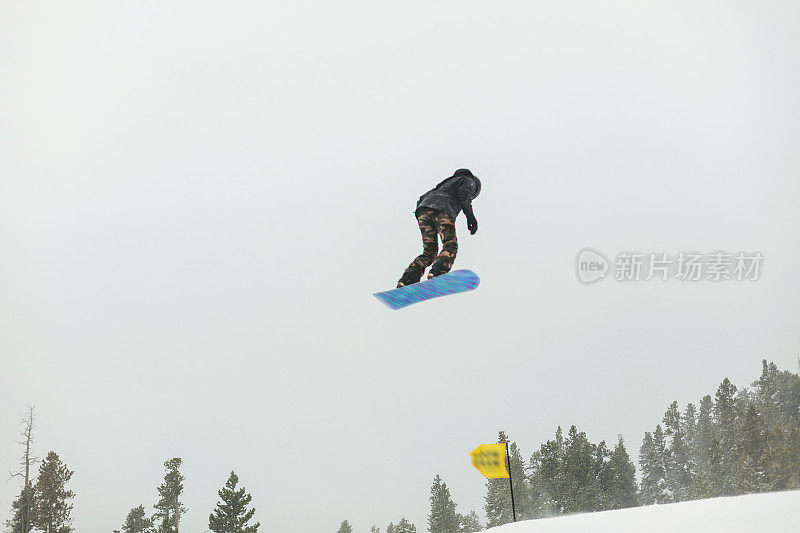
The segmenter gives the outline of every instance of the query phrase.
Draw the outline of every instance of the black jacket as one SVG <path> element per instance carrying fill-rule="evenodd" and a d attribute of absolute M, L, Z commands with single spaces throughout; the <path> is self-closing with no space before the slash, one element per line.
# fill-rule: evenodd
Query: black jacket
<path fill-rule="evenodd" d="M 474 218 L 471 203 L 480 193 L 481 181 L 467 169 L 460 169 L 452 176 L 439 183 L 435 188 L 422 195 L 417 202 L 416 209 L 429 208 L 448 213 L 454 220 L 462 210 L 468 218 Z"/>

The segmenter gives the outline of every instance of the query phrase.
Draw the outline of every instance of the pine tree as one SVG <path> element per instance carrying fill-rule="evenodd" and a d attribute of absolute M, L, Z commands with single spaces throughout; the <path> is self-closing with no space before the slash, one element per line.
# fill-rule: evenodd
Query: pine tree
<path fill-rule="evenodd" d="M 708 484 L 709 492 L 707 496 L 714 497 L 726 494 L 726 476 L 723 463 L 723 455 L 720 444 L 720 439 L 712 435 L 709 451 L 709 465 Z"/>
<path fill-rule="evenodd" d="M 756 407 L 767 427 L 777 426 L 788 429 L 792 424 L 796 425 L 800 424 L 800 375 L 787 371 L 779 371 L 775 363 L 762 360 L 762 373 L 759 379 L 753 383 L 755 389 Z"/>
<path fill-rule="evenodd" d="M 56 453 L 51 451 L 40 465 L 38 476 L 34 489 L 35 509 L 33 515 L 33 525 L 46 533 L 72 533 L 70 516 L 73 506 L 69 501 L 75 497 L 74 493 L 65 487 L 75 472 L 69 470 Z"/>
<path fill-rule="evenodd" d="M 453 502 L 449 489 L 437 473 L 434 479 L 430 492 L 430 513 L 428 517 L 428 531 L 431 533 L 459 533 L 459 521 L 455 510 L 457 505 Z"/>
<path fill-rule="evenodd" d="M 416 533 L 416 529 L 415 525 L 404 518 L 402 518 L 394 528 L 393 533 Z"/>
<path fill-rule="evenodd" d="M 655 456 L 657 463 L 657 468 L 660 478 L 657 480 L 658 494 L 656 503 L 668 503 L 672 500 L 666 484 L 666 450 L 665 437 L 660 424 L 657 424 L 655 431 L 653 433 L 653 440 Z"/>
<path fill-rule="evenodd" d="M 179 533 L 179 528 L 180 518 L 187 510 L 180 501 L 180 498 L 184 488 L 183 483 L 186 477 L 181 474 L 180 469 L 182 465 L 182 459 L 176 457 L 165 462 L 164 465 L 166 471 L 164 481 L 157 489 L 160 497 L 159 501 L 154 505 L 156 512 L 154 516 L 154 521 L 160 519 L 161 521 L 158 527 L 158 533 Z"/>
<path fill-rule="evenodd" d="M 485 511 L 487 518 L 487 527 L 494 527 L 508 523 L 513 521 L 511 498 L 508 479 L 487 479 L 487 494 L 485 498 Z M 498 439 L 498 443 L 509 443 L 508 438 L 504 432 L 500 430 Z"/>
<path fill-rule="evenodd" d="M 372 525 L 370 529 L 370 533 L 381 533 L 380 527 L 376 525 Z"/>
<path fill-rule="evenodd" d="M 713 403 L 710 395 L 706 395 L 701 399 L 697 421 L 697 434 L 692 447 L 692 454 L 694 462 L 697 466 L 697 472 L 705 475 L 707 479 L 709 472 L 709 452 L 714 431 L 712 414 L 713 412 Z"/>
<path fill-rule="evenodd" d="M 151 533 L 153 525 L 151 519 L 147 517 L 144 507 L 141 505 L 131 509 L 127 516 L 125 521 L 121 528 L 122 533 Z"/>
<path fill-rule="evenodd" d="M 717 390 L 715 398 L 714 412 L 720 435 L 719 442 L 721 454 L 722 480 L 722 495 L 731 495 L 735 493 L 735 482 L 737 462 L 736 445 L 737 426 L 736 421 L 736 401 L 735 396 L 737 389 L 726 377 Z"/>
<path fill-rule="evenodd" d="M 754 404 L 750 403 L 744 417 L 737 445 L 738 462 L 737 467 L 737 486 L 738 494 L 763 491 L 767 488 L 766 475 L 764 462 L 765 454 L 765 442 L 762 421 L 757 412 Z"/>
<path fill-rule="evenodd" d="M 775 425 L 771 431 L 765 432 L 765 442 L 764 465 L 766 482 L 769 490 L 776 491 L 786 490 L 788 486 L 788 472 L 785 467 L 788 462 L 788 458 L 786 455 L 786 446 L 783 429 Z"/>
<path fill-rule="evenodd" d="M 646 432 L 639 456 L 639 461 L 642 472 L 642 478 L 640 496 L 640 502 L 644 505 L 666 503 L 670 500 L 666 485 L 665 448 L 663 432 L 659 423 L 653 434 Z"/>
<path fill-rule="evenodd" d="M 606 503 L 603 509 L 618 509 L 638 506 L 635 473 L 635 468 L 625 448 L 623 438 L 619 435 L 618 442 L 610 456 L 608 464 L 607 475 L 602 488 Z"/>
<path fill-rule="evenodd" d="M 684 444 L 691 461 L 698 434 L 697 410 L 695 405 L 690 402 L 687 405 L 683 415 L 683 428 Z"/>
<path fill-rule="evenodd" d="M 779 424 L 779 418 L 777 402 L 777 380 L 778 370 L 774 363 L 770 364 L 764 359 L 762 362 L 762 373 L 759 379 L 752 383 L 755 389 L 758 406 L 767 425 L 771 427 Z"/>
<path fill-rule="evenodd" d="M 557 427 L 554 440 L 548 440 L 545 444 L 541 445 L 540 450 L 532 454 L 530 461 L 529 485 L 531 489 L 531 509 L 533 518 L 540 518 L 562 513 L 564 509 L 562 504 L 564 495 L 562 470 L 564 450 L 564 440 L 561 427 Z"/>
<path fill-rule="evenodd" d="M 696 477 L 700 474 L 700 469 L 696 452 L 699 437 L 699 433 L 697 421 L 697 411 L 694 403 L 688 403 L 683 416 L 683 425 L 684 447 L 686 458 L 686 499 L 694 499 L 695 481 Z"/>
<path fill-rule="evenodd" d="M 36 510 L 35 501 L 35 489 L 29 482 L 23 488 L 18 498 L 12 504 L 12 518 L 6 523 L 12 533 L 29 533 L 33 528 L 33 517 Z"/>
<path fill-rule="evenodd" d="M 703 499 L 712 497 L 712 489 L 710 483 L 708 474 L 698 473 L 694 476 L 689 493 L 689 499 Z"/>
<path fill-rule="evenodd" d="M 639 501 L 645 505 L 650 505 L 655 503 L 657 498 L 657 472 L 654 471 L 653 449 L 653 440 L 650 432 L 645 432 L 642 444 L 639 450 L 639 465 L 642 475 L 639 496 Z"/>
<path fill-rule="evenodd" d="M 563 481 L 565 489 L 562 507 L 566 513 L 597 511 L 599 505 L 599 484 L 597 479 L 596 460 L 596 447 L 588 441 L 584 432 L 578 432 L 575 426 L 571 426 L 565 441 L 565 450 L 562 469 Z"/>
<path fill-rule="evenodd" d="M 161 515 L 161 522 L 156 525 L 155 533 L 174 533 L 174 528 L 172 527 L 170 517 L 166 515 Z M 158 517 L 154 515 L 152 518 L 154 525 L 156 522 Z"/>
<path fill-rule="evenodd" d="M 523 520 L 535 517 L 531 500 L 531 489 L 525 471 L 525 464 L 520 450 L 516 442 L 509 443 L 509 467 L 512 478 L 514 494 L 514 498 L 517 520 Z"/>
<path fill-rule="evenodd" d="M 238 476 L 232 471 L 224 487 L 218 493 L 220 499 L 217 503 L 216 507 L 209 517 L 209 530 L 218 533 L 257 533 L 260 523 L 248 525 L 255 512 L 254 508 L 248 509 L 252 498 L 243 487 L 237 490 Z"/>
<path fill-rule="evenodd" d="M 788 480 L 786 488 L 791 490 L 800 488 L 800 430 L 797 426 L 792 425 L 789 431 L 786 444 L 786 458 L 785 466 L 786 476 Z"/>
<path fill-rule="evenodd" d="M 595 506 L 593 510 L 598 511 L 610 509 L 612 504 L 611 493 L 607 490 L 612 482 L 612 475 L 610 459 L 612 453 L 608 448 L 604 440 L 594 447 L 595 464 L 594 465 L 595 477 L 593 484 L 596 490 L 596 499 Z"/>
<path fill-rule="evenodd" d="M 471 511 L 468 515 L 458 515 L 459 521 L 459 533 L 474 533 L 479 532 L 483 530 L 482 526 L 480 523 L 479 518 L 475 511 Z"/>
<path fill-rule="evenodd" d="M 783 371 L 778 374 L 777 401 L 780 422 L 783 426 L 788 428 L 794 426 L 800 427 L 800 375 L 787 371 Z"/>
<path fill-rule="evenodd" d="M 353 531 L 352 527 L 348 521 L 344 520 L 345 521 L 342 521 L 337 532 L 338 533 L 352 533 Z"/>
<path fill-rule="evenodd" d="M 662 420 L 665 426 L 665 436 L 671 438 L 665 454 L 665 479 L 667 488 L 671 494 L 671 501 L 679 502 L 688 499 L 688 495 L 691 484 L 691 473 L 689 469 L 689 454 L 685 445 L 684 428 L 684 422 L 679 411 L 677 401 L 672 401 Z"/>
<path fill-rule="evenodd" d="M 395 533 L 395 530 L 394 532 L 395 527 L 393 523 L 391 521 L 387 527 L 386 533 Z"/>

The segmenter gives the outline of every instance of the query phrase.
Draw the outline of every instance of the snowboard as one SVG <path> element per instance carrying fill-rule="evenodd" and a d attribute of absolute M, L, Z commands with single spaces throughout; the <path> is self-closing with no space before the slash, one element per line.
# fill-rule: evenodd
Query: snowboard
<path fill-rule="evenodd" d="M 403 308 L 419 302 L 443 296 L 474 290 L 479 284 L 479 277 L 470 270 L 463 269 L 454 271 L 414 284 L 382 292 L 374 293 L 376 297 L 391 309 L 395 310 Z"/>

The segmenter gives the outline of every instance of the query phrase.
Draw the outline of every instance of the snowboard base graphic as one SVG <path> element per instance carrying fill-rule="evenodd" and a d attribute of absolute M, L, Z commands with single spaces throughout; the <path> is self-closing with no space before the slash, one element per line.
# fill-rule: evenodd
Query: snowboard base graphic
<path fill-rule="evenodd" d="M 395 310 L 403 308 L 419 302 L 443 296 L 474 290 L 479 284 L 479 277 L 470 270 L 462 269 L 438 276 L 428 280 L 403 287 L 373 294 L 391 309 Z"/>

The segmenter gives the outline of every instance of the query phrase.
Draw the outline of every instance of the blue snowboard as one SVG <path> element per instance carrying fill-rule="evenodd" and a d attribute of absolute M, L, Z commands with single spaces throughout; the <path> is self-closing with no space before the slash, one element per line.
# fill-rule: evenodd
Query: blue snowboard
<path fill-rule="evenodd" d="M 373 294 L 391 309 L 395 310 L 403 308 L 419 302 L 442 296 L 473 290 L 479 285 L 479 277 L 473 272 L 469 270 L 457 270 L 425 281 L 399 288 Z"/>

